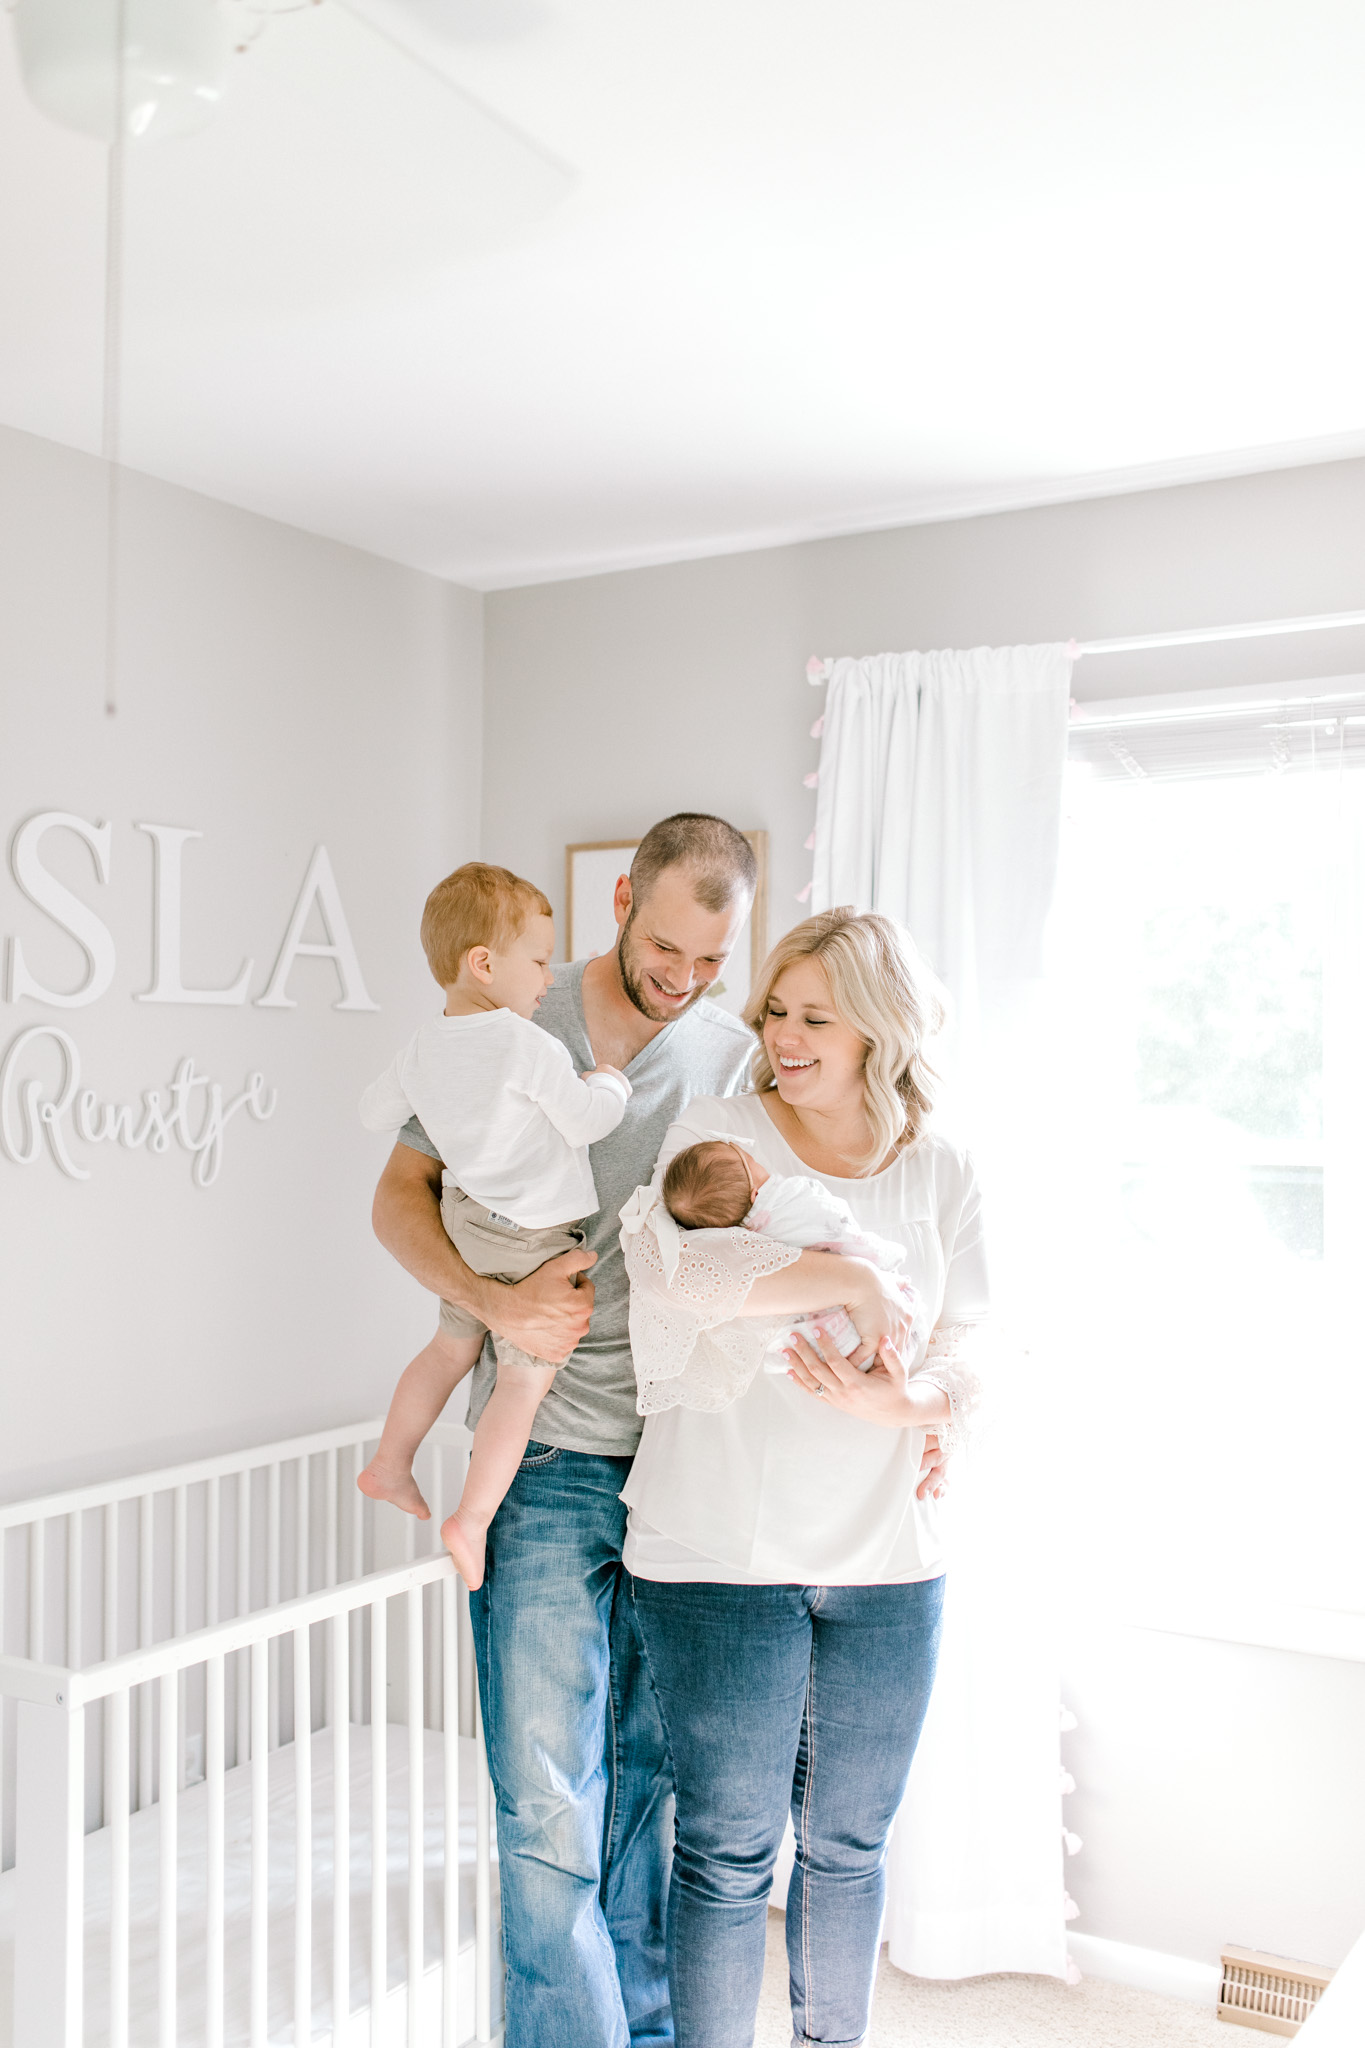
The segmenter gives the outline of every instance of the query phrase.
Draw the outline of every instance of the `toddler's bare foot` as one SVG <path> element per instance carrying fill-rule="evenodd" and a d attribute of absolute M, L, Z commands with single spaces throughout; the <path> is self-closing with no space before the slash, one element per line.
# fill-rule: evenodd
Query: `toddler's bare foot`
<path fill-rule="evenodd" d="M 485 1564 L 486 1525 L 476 1525 L 463 1518 L 461 1509 L 457 1509 L 442 1525 L 441 1538 L 470 1590 L 477 1590 L 483 1582 Z"/>
<path fill-rule="evenodd" d="M 430 1511 L 414 1479 L 410 1467 L 405 1471 L 382 1465 L 377 1457 L 358 1475 L 357 1484 L 362 1493 L 373 1499 L 387 1502 L 420 1519 L 430 1519 Z"/>

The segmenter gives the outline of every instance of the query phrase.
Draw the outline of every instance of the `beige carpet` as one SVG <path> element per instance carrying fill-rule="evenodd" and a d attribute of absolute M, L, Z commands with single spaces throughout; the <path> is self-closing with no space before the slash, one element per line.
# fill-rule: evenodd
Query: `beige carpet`
<path fill-rule="evenodd" d="M 1073 1988 L 1046 1977 L 998 1976 L 951 1984 L 915 1979 L 894 1968 L 882 1954 L 868 2048 L 1207 2048 L 1253 2038 L 1220 2025 L 1213 2010 L 1093 1979 Z M 767 1964 L 754 2048 L 788 2048 L 791 2038 L 783 1917 L 774 1911 L 769 1916 Z"/>

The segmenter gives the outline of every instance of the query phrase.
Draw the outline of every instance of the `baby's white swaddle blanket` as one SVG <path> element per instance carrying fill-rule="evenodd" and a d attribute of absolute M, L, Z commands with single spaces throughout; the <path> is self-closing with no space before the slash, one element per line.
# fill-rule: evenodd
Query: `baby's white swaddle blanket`
<path fill-rule="evenodd" d="M 809 1177 L 771 1175 L 759 1190 L 756 1201 L 743 1220 L 743 1227 L 802 1249 L 822 1250 L 866 1260 L 884 1271 L 894 1272 L 906 1256 L 904 1245 L 862 1230 L 847 1203 Z M 789 1370 L 785 1353 L 796 1336 L 832 1343 L 844 1357 L 859 1347 L 859 1335 L 845 1308 L 838 1306 L 796 1318 L 773 1332 L 764 1351 L 763 1371 L 780 1374 Z"/>
<path fill-rule="evenodd" d="M 866 1260 L 886 1272 L 894 1272 L 907 1255 L 904 1245 L 862 1230 L 848 1204 L 810 1177 L 771 1175 L 759 1190 L 756 1201 L 742 1221 L 742 1228 L 796 1249 L 824 1250 Z M 764 1372 L 783 1375 L 790 1369 L 785 1354 L 795 1335 L 834 1345 L 845 1358 L 858 1348 L 859 1336 L 846 1310 L 838 1305 L 781 1323 L 769 1333 L 761 1359 Z M 658 1185 L 638 1189 L 621 1210 L 622 1242 L 648 1227 L 656 1240 L 666 1282 L 671 1284 L 677 1272 L 684 1234 L 705 1237 L 707 1232 L 686 1233 L 666 1207 Z M 641 1379 L 656 1377 L 654 1360 L 641 1371 L 649 1341 L 643 1326 L 638 1334 L 632 1321 L 632 1342 Z M 682 1364 L 669 1366 L 664 1377 L 678 1373 Z M 908 1282 L 902 1283 L 909 1299 L 917 1299 Z"/>

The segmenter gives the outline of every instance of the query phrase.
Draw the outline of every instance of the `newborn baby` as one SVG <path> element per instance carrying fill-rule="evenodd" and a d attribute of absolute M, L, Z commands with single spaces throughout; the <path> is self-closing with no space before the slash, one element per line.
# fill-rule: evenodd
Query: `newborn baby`
<path fill-rule="evenodd" d="M 772 1174 L 738 1142 L 718 1138 L 695 1143 L 677 1154 L 666 1169 L 662 1187 L 664 1204 L 677 1222 L 686 1229 L 743 1227 L 803 1249 L 821 1250 L 864 1259 L 883 1270 L 892 1271 L 905 1259 L 905 1246 L 862 1230 L 848 1205 L 813 1178 Z M 844 1307 L 836 1307 L 796 1319 L 775 1332 L 766 1348 L 764 1371 L 783 1374 L 789 1369 L 785 1353 L 796 1334 L 810 1341 L 816 1332 L 846 1357 L 859 1347 L 860 1338 Z M 913 1298 L 914 1290 L 903 1282 L 904 1291 Z"/>

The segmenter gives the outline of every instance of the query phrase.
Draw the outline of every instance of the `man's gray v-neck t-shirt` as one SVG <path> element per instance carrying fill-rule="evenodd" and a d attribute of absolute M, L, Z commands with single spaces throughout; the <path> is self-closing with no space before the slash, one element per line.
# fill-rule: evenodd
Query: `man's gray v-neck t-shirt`
<path fill-rule="evenodd" d="M 644 1426 L 636 1411 L 636 1384 L 629 1344 L 629 1287 L 619 1242 L 619 1211 L 636 1188 L 649 1182 L 667 1129 L 694 1096 L 738 1094 L 746 1084 L 755 1038 L 742 1022 L 704 998 L 648 1042 L 625 1070 L 633 1091 L 620 1125 L 588 1150 L 600 1208 L 584 1223 L 588 1248 L 599 1255 L 590 1275 L 596 1291 L 588 1336 L 559 1370 L 536 1415 L 534 1439 L 562 1449 L 600 1455 L 632 1455 Z M 585 961 L 556 969 L 534 1020 L 566 1046 L 579 1074 L 596 1066 L 585 1023 L 581 987 Z M 495 1362 L 488 1343 L 472 1377 L 468 1416 L 471 1427 L 477 1420 L 495 1384 Z M 402 1142 L 434 1159 L 440 1156 L 415 1117 L 399 1133 Z"/>

